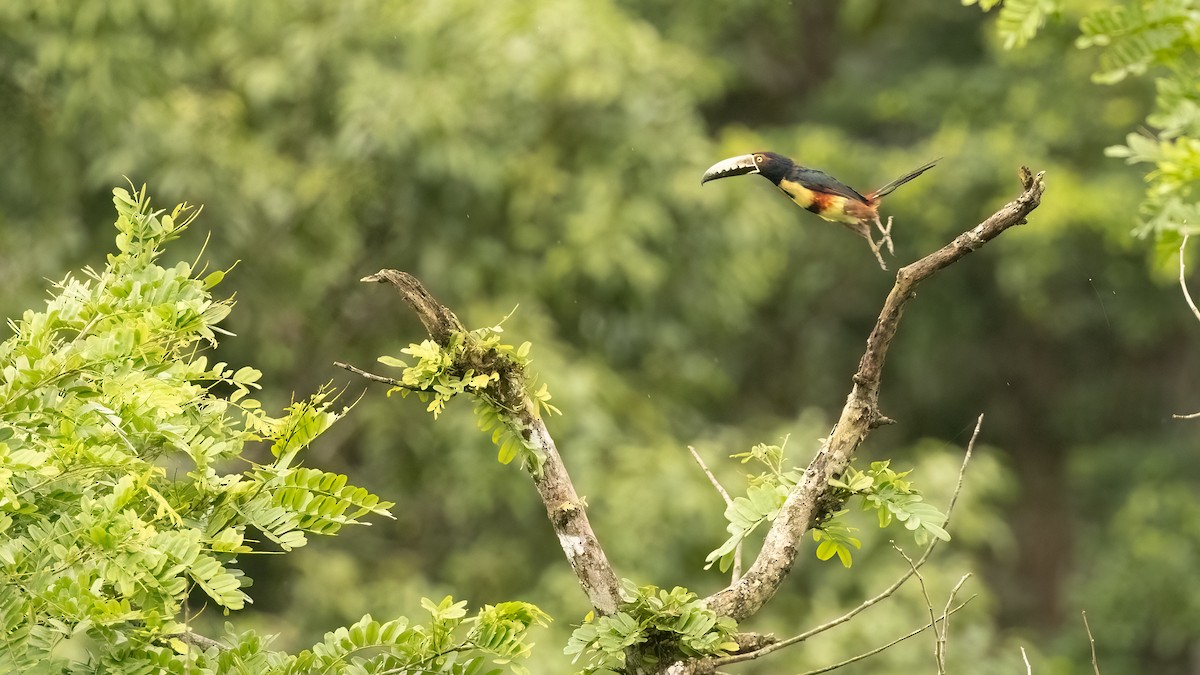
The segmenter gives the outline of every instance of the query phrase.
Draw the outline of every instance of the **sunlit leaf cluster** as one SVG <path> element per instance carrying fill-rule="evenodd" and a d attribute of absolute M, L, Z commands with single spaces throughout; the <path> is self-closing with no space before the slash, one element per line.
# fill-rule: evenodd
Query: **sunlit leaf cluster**
<path fill-rule="evenodd" d="M 432 340 L 411 344 L 400 352 L 416 359 L 413 363 L 390 356 L 380 356 L 377 361 L 389 366 L 404 369 L 398 385 L 389 390 L 389 394 L 398 392 L 403 398 L 412 393 L 428 405 L 427 410 L 437 418 L 452 398 L 463 393 L 474 396 L 476 417 L 481 431 L 491 432 L 492 443 L 499 449 L 498 460 L 505 465 L 520 457 L 524 467 L 534 473 L 540 473 L 543 460 L 542 452 L 531 438 L 518 406 L 529 406 L 528 412 L 535 416 L 562 413 L 550 401 L 552 397 L 545 382 L 535 389 L 535 380 L 529 373 L 531 343 L 527 341 L 518 347 L 502 342 L 503 326 L 498 325 L 452 334 L 444 347 Z M 503 371 L 517 373 L 525 388 L 518 401 L 495 390 Z M 468 362 L 481 365 L 477 367 L 465 366 Z"/>
<path fill-rule="evenodd" d="M 1156 109 L 1146 118 L 1150 129 L 1128 134 L 1125 144 L 1107 147 L 1106 155 L 1124 159 L 1131 164 L 1153 164 L 1146 176 L 1148 185 L 1141 209 L 1143 219 L 1139 234 L 1192 234 L 1200 220 L 1197 187 L 1200 180 L 1200 83 L 1197 73 L 1200 65 L 1200 11 L 1195 0 L 1111 0 L 1080 18 L 1080 34 L 1075 43 L 1079 49 L 1099 48 L 1099 69 L 1092 75 L 1095 82 L 1113 85 L 1129 78 L 1156 73 Z M 1002 6 L 997 25 L 1007 47 L 1023 46 L 1034 34 L 1046 15 L 1059 10 L 1063 0 L 1007 0 Z M 985 11 L 996 3 L 985 0 L 978 3 Z M 964 4 L 973 4 L 975 0 L 964 0 Z"/>
<path fill-rule="evenodd" d="M 725 511 L 730 537 L 707 556 L 705 570 L 716 564 L 723 573 L 731 567 L 739 545 L 762 524 L 774 521 L 791 491 L 803 476 L 803 470 L 798 468 L 785 469 L 784 446 L 758 444 L 747 452 L 732 456 L 746 463 L 752 461 L 765 467 L 765 471 L 747 476 L 748 484 L 745 496 L 735 497 Z M 948 541 L 949 535 L 942 527 L 946 520 L 945 514 L 923 501 L 923 497 L 906 478 L 909 472 L 897 472 L 889 467 L 889 461 L 872 462 L 867 472 L 850 467 L 840 479 L 830 479 L 830 485 L 838 490 L 835 501 L 840 504 L 850 497 L 860 497 L 862 510 L 876 512 L 880 528 L 885 528 L 895 521 L 901 522 L 922 541 L 929 535 Z M 861 548 L 861 542 L 851 534 L 856 530 L 838 518 L 847 512 L 839 509 L 811 531 L 817 544 L 816 556 L 825 561 L 836 555 L 846 568 L 852 565 L 851 549 Z"/>
<path fill-rule="evenodd" d="M 784 446 L 758 444 L 746 453 L 740 453 L 732 456 L 744 464 L 753 461 L 762 464 L 767 470 L 756 475 L 749 475 L 746 495 L 735 497 L 727 507 L 724 514 L 728 522 L 727 530 L 731 535 L 721 546 L 708 554 L 705 569 L 709 569 L 716 562 L 721 572 L 727 571 L 733 563 L 738 545 L 761 525 L 774 520 L 791 490 L 800 480 L 803 471 L 794 468 L 787 470 L 783 469 L 785 440 Z"/>
<path fill-rule="evenodd" d="M 305 533 L 332 534 L 370 514 L 386 516 L 391 505 L 336 474 L 292 466 L 297 454 L 345 412 L 332 410 L 333 396 L 324 390 L 272 417 L 249 394 L 258 388 L 259 370 L 210 363 L 200 351 L 215 342 L 233 303 L 212 299 L 210 291 L 223 277 L 183 262 L 167 268 L 156 262 L 166 242 L 178 236 L 197 213 L 182 205 L 169 214 L 151 210 L 146 194 L 115 190 L 117 250 L 102 271 L 89 270 L 58 283 L 45 311 L 29 311 L 10 325 L 14 335 L 0 346 L 0 616 L 5 631 L 0 671 L 27 672 L 34 665 L 128 673 L 172 664 L 181 645 L 171 637 L 187 631 L 189 593 L 198 589 L 216 611 L 237 611 L 251 601 L 238 557 L 260 550 L 288 550 L 305 544 Z M 269 443 L 275 461 L 258 465 L 244 454 L 259 443 Z"/>
<path fill-rule="evenodd" d="M 886 528 L 894 521 L 898 521 L 915 534 L 918 543 L 927 543 L 929 535 L 948 542 L 950 536 L 943 527 L 947 519 L 947 515 L 928 503 L 906 478 L 911 471 L 897 472 L 890 468 L 890 460 L 872 462 L 868 470 L 861 471 L 851 466 L 840 478 L 830 479 L 829 484 L 841 491 L 840 500 L 854 496 L 860 498 L 862 511 L 874 511 L 880 528 Z M 845 567 L 850 567 L 852 562 L 850 547 L 859 548 L 862 544 L 849 534 L 854 530 L 837 519 L 847 511 L 842 510 L 834 513 L 822 526 L 813 530 L 814 540 L 819 542 L 817 556 L 824 561 L 836 554 Z"/>
<path fill-rule="evenodd" d="M 431 616 L 427 625 L 413 623 L 404 617 L 382 622 L 368 615 L 351 625 L 327 632 L 321 642 L 294 655 L 269 649 L 272 639 L 253 632 L 236 633 L 232 625 L 226 624 L 225 642 L 233 647 L 226 649 L 213 648 L 188 654 L 186 671 L 182 657 L 168 653 L 138 665 L 161 668 L 150 672 L 229 673 L 254 673 L 258 675 L 308 675 L 313 673 L 394 674 L 496 675 L 501 672 L 528 675 L 529 671 L 517 661 L 527 657 L 532 644 L 526 641 L 530 627 L 548 625 L 549 617 L 533 605 L 521 602 L 509 602 L 486 606 L 468 618 L 465 601 L 456 602 L 448 595 L 438 604 L 423 598 L 421 605 Z M 122 672 L 131 672 L 128 660 L 118 662 Z"/>
<path fill-rule="evenodd" d="M 719 617 L 693 593 L 684 588 L 676 587 L 669 591 L 650 585 L 639 586 L 628 580 L 622 580 L 620 593 L 623 601 L 617 613 L 597 618 L 592 616 L 574 631 L 565 650 L 577 663 L 582 659 L 585 666 L 584 673 L 611 672 L 626 666 L 626 649 L 639 645 L 644 661 L 650 666 L 677 657 L 721 656 L 738 649 L 734 637 L 738 626 L 729 617 Z"/>
<path fill-rule="evenodd" d="M 1143 234 L 1194 233 L 1200 214 L 1197 190 L 1200 174 L 1200 83 L 1196 75 L 1200 60 L 1200 15 L 1193 0 L 1144 0 L 1122 4 L 1094 12 L 1080 21 L 1081 35 L 1077 42 L 1079 48 L 1101 47 L 1100 69 L 1093 77 L 1098 82 L 1112 84 L 1131 76 L 1143 76 L 1154 70 L 1162 74 L 1154 80 L 1157 89 L 1156 110 L 1146 119 L 1155 132 L 1130 133 L 1124 145 L 1112 146 L 1105 151 L 1109 156 L 1123 158 L 1129 163 L 1149 163 L 1154 167 L 1147 175 L 1147 190 L 1142 206 Z"/>
<path fill-rule="evenodd" d="M 1168 65 L 1180 58 L 1194 53 L 1200 36 L 1195 33 L 1196 17 L 1196 3 L 1192 0 L 1139 0 L 1097 10 L 1080 20 L 1081 35 L 1075 42 L 1079 48 L 1102 47 L 1099 72 L 1094 75 L 1095 81 L 1111 84 L 1130 76 L 1144 75 L 1153 65 Z"/>
<path fill-rule="evenodd" d="M 1038 33 L 1048 18 L 1059 10 L 1061 0 L 1005 0 L 1001 6 L 998 22 L 999 31 L 1004 41 L 1004 46 L 1009 49 L 1023 46 Z M 985 11 L 989 11 L 998 4 L 1000 0 L 962 0 L 963 5 L 977 4 Z"/>
<path fill-rule="evenodd" d="M 550 618 L 534 605 L 521 602 L 509 602 L 486 606 L 468 619 L 465 601 L 456 602 L 448 595 L 439 604 L 422 598 L 422 607 L 431 614 L 429 626 L 410 624 L 405 617 L 379 624 L 368 615 L 354 625 L 327 633 L 323 642 L 279 663 L 277 655 L 267 661 L 277 661 L 268 672 L 290 675 L 318 672 L 389 673 L 444 673 L 456 675 L 478 675 L 501 672 L 491 664 L 506 666 L 504 670 L 520 675 L 527 675 L 528 671 L 513 660 L 527 657 L 532 644 L 525 642 L 530 626 L 546 626 Z"/>

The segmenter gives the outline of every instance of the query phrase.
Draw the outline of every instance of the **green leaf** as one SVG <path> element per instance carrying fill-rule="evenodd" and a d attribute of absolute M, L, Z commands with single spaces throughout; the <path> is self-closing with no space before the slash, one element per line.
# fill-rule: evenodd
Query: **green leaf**
<path fill-rule="evenodd" d="M 205 277 L 202 283 L 204 289 L 207 290 L 212 288 L 219 284 L 224 278 L 226 272 L 219 270 L 211 273 Z"/>
<path fill-rule="evenodd" d="M 384 355 L 377 358 L 378 362 L 384 365 L 397 368 L 403 368 L 405 369 L 409 367 L 405 361 L 389 356 Z"/>
<path fill-rule="evenodd" d="M 819 544 L 816 551 L 817 558 L 824 561 L 833 557 L 837 552 L 838 548 L 836 543 L 827 539 Z"/>
<path fill-rule="evenodd" d="M 837 554 L 842 565 L 846 568 L 850 568 L 852 565 L 852 557 L 849 549 L 843 546 L 837 546 Z"/>
<path fill-rule="evenodd" d="M 513 461 L 517 456 L 520 449 L 520 443 L 510 436 L 501 444 L 498 455 L 498 461 L 502 464 L 507 464 Z"/>
<path fill-rule="evenodd" d="M 1058 11 L 1061 0 L 1006 0 L 1001 7 L 998 22 L 999 31 L 1004 40 L 1005 50 L 1022 47 L 1035 36 L 1044 24 L 1048 16 Z"/>

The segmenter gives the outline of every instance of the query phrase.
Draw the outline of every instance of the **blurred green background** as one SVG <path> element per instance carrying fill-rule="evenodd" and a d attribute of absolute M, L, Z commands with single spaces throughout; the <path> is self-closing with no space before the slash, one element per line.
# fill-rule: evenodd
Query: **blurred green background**
<path fill-rule="evenodd" d="M 1169 417 L 1200 408 L 1192 383 L 1200 330 L 1173 284 L 1174 267 L 1130 234 L 1142 196 L 1142 173 L 1102 154 L 1146 117 L 1154 92 L 1145 80 L 1105 88 L 1090 82 L 1097 55 L 1073 48 L 1081 0 L 1024 50 L 1004 52 L 987 15 L 952 0 L 753 0 L 689 3 L 654 0 L 319 2 L 8 0 L 0 6 L 0 308 L 7 317 L 42 302 L 46 280 L 103 260 L 112 240 L 111 187 L 146 181 L 161 208 L 185 200 L 206 206 L 197 227 L 168 254 L 192 260 L 212 233 L 203 257 L 221 269 L 240 261 L 225 283 L 238 299 L 218 358 L 263 369 L 266 401 L 278 406 L 332 379 L 356 398 L 366 385 L 331 365 L 337 359 L 368 367 L 424 334 L 390 290 L 356 281 L 385 266 L 414 272 L 470 326 L 490 325 L 519 305 L 505 326 L 514 341 L 533 340 L 535 367 L 566 415 L 549 423 L 620 576 L 709 594 L 726 581 L 701 562 L 724 538 L 723 504 L 685 451 L 694 444 L 730 489 L 742 488 L 741 467 L 724 456 L 788 436 L 793 462 L 803 465 L 840 411 L 867 334 L 891 282 L 859 238 L 798 209 L 757 177 L 698 185 L 702 170 L 726 156 L 773 149 L 866 190 L 940 155 L 939 167 L 889 197 L 900 266 L 939 246 L 1019 193 L 1018 165 L 1047 171 L 1048 193 L 1030 221 L 935 278 L 910 307 L 885 371 L 881 410 L 901 423 L 873 433 L 858 462 L 891 457 L 943 505 L 977 414 L 987 417 L 948 544 L 925 570 L 936 603 L 967 570 L 977 599 L 951 622 L 951 672 L 1020 673 L 1023 645 L 1042 674 L 1091 672 L 1079 610 L 1087 609 L 1104 673 L 1200 673 L 1200 510 L 1193 426 Z M 537 603 L 558 620 L 535 641 L 534 673 L 570 672 L 560 647 L 587 607 L 525 474 L 500 464 L 463 403 L 434 423 L 418 404 L 369 387 L 361 402 L 307 457 L 397 502 L 395 519 L 249 563 L 256 605 L 233 620 L 279 635 L 277 647 L 300 648 L 359 616 L 419 615 L 418 598 L 452 593 L 475 604 L 519 598 Z M 790 635 L 832 617 L 886 586 L 906 565 L 885 542 L 911 543 L 905 532 L 879 532 L 863 521 L 864 547 L 850 571 L 805 552 L 779 596 L 744 628 Z M 787 674 L 839 660 L 906 632 L 928 615 L 915 584 L 851 624 L 732 672 Z M 846 673 L 915 672 L 930 668 L 931 639 L 922 635 Z"/>

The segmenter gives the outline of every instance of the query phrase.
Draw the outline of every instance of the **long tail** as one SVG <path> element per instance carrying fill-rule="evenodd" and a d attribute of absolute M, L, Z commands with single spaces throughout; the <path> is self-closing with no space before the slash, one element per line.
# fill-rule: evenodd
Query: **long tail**
<path fill-rule="evenodd" d="M 904 184 L 914 179 L 928 170 L 934 167 L 941 158 L 938 158 L 920 167 L 881 187 L 868 195 L 868 198 L 873 202 L 889 194 Z"/>

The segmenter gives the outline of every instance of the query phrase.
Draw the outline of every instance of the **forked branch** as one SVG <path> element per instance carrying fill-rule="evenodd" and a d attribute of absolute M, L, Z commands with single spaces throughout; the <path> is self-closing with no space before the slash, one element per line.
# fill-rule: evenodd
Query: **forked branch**
<path fill-rule="evenodd" d="M 735 654 L 711 660 L 710 664 L 717 668 L 726 665 L 753 660 L 799 643 L 848 622 L 862 612 L 890 597 L 927 562 L 941 540 L 933 537 L 921 557 L 914 563 L 896 580 L 881 592 L 838 617 L 787 639 L 777 640 L 750 648 L 741 648 Z M 947 520 L 942 525 L 948 528 L 964 483 L 965 472 L 974 452 L 974 447 L 980 432 L 983 419 L 982 413 L 978 418 L 972 435 L 967 445 L 958 475 L 957 482 L 946 511 Z M 948 612 L 943 612 L 943 620 L 948 616 Z"/>
<path fill-rule="evenodd" d="M 878 397 L 882 368 L 903 311 L 918 284 L 1025 219 L 1039 204 L 1044 188 L 1042 174 L 1034 175 L 1022 166 L 1023 193 L 980 224 L 962 234 L 942 248 L 900 270 L 869 339 L 839 421 L 807 469 L 801 482 L 793 489 L 767 535 L 759 556 L 743 577 L 706 600 L 717 613 L 740 621 L 756 613 L 774 594 L 794 563 L 800 537 L 828 506 L 829 479 L 843 474 L 854 452 L 873 428 L 892 422 L 878 411 Z M 564 552 L 597 614 L 614 614 L 619 602 L 617 578 L 591 527 L 581 499 L 577 495 L 554 442 L 524 389 L 524 373 L 519 367 L 501 368 L 495 390 L 505 410 L 509 410 L 528 443 L 536 446 L 545 459 L 541 473 L 533 472 L 534 482 Z M 443 347 L 466 330 L 456 316 L 429 293 L 414 276 L 395 270 L 384 270 L 362 280 L 391 284 L 413 309 L 433 340 Z M 349 367 L 362 376 L 394 384 L 389 378 L 383 378 Z M 753 644 L 739 651 L 762 652 L 762 645 Z M 934 619 L 926 629 L 945 619 Z M 876 650 L 850 660 L 867 657 Z M 943 613 L 946 618 L 958 608 Z"/>
<path fill-rule="evenodd" d="M 819 510 L 830 488 L 829 479 L 842 475 L 856 450 L 872 429 L 890 422 L 878 409 L 878 395 L 884 363 L 906 305 L 915 295 L 915 286 L 1012 227 L 1024 223 L 1031 212 L 1038 207 L 1045 187 L 1040 173 L 1035 176 L 1023 166 L 1020 175 L 1024 192 L 978 225 L 961 234 L 940 249 L 899 270 L 895 282 L 869 338 L 846 403 L 835 427 L 805 471 L 803 478 L 789 495 L 767 535 L 758 557 L 740 580 L 708 598 L 709 606 L 718 613 L 740 621 L 755 614 L 775 593 L 795 562 L 800 538 L 821 515 Z"/>

